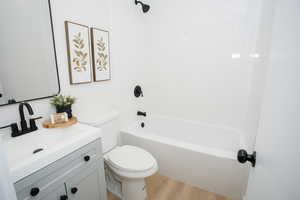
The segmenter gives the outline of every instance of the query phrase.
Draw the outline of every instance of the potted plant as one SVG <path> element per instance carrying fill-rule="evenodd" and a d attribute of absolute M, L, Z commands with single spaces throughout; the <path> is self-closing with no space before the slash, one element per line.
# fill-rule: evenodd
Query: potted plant
<path fill-rule="evenodd" d="M 75 103 L 76 99 L 75 97 L 59 95 L 60 96 L 56 96 L 51 100 L 51 104 L 55 106 L 56 107 L 56 111 L 57 113 L 61 113 L 66 112 L 68 116 L 68 118 L 72 118 L 72 105 Z"/>

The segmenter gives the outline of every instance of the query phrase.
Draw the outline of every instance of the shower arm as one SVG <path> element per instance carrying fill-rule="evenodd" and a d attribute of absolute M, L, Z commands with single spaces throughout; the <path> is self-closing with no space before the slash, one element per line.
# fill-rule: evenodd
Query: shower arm
<path fill-rule="evenodd" d="M 143 3 L 141 1 L 135 0 L 135 4 L 138 5 L 139 4 L 143 5 Z"/>
<path fill-rule="evenodd" d="M 150 7 L 149 5 L 145 4 L 142 2 L 138 0 L 135 0 L 135 3 L 136 5 L 141 4 L 142 9 L 144 13 L 147 13 L 149 11 Z"/>

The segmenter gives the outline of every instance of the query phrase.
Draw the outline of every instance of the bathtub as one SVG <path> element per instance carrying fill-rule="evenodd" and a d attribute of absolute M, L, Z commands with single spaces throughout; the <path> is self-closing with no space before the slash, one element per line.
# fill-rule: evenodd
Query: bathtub
<path fill-rule="evenodd" d="M 143 121 L 145 125 L 143 129 L 141 126 L 142 121 L 137 121 L 132 125 L 121 130 L 121 140 L 122 144 L 138 146 L 147 150 L 157 159 L 159 166 L 159 173 L 161 174 L 208 191 L 229 197 L 235 200 L 240 200 L 244 197 L 248 176 L 249 166 L 238 164 L 236 157 L 237 151 L 244 147 L 244 143 L 243 134 L 237 130 L 230 128 L 175 119 L 171 119 L 166 117 L 154 116 L 148 116 Z"/>

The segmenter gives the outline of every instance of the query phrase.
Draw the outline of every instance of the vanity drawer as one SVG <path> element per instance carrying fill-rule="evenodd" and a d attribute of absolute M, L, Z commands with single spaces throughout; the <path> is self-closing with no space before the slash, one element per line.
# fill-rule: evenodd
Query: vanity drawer
<path fill-rule="evenodd" d="M 45 190 L 41 191 L 35 196 L 33 196 L 29 193 L 18 193 L 17 196 L 18 200 L 58 200 L 62 199 L 63 196 L 67 196 L 65 185 L 65 184 L 58 184 L 50 186 Z"/>
<path fill-rule="evenodd" d="M 87 145 L 64 157 L 49 165 L 44 168 L 21 180 L 15 183 L 15 187 L 17 194 L 19 200 L 29 199 L 23 197 L 28 197 L 34 187 L 34 189 L 38 188 L 40 196 L 41 195 L 46 192 L 51 188 L 58 185 L 64 184 L 66 178 L 70 174 L 75 170 L 82 168 L 90 166 L 93 162 L 100 159 L 102 162 L 102 149 L 101 140 L 99 139 Z M 36 196 L 35 199 L 39 199 Z"/>

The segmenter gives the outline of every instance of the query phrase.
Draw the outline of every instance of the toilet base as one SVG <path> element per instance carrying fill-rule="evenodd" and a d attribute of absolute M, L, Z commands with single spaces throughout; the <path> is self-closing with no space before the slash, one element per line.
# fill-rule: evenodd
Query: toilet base
<path fill-rule="evenodd" d="M 126 180 L 122 180 L 122 200 L 146 200 L 147 198 L 147 194 L 145 180 L 143 179 L 130 179 Z"/>

